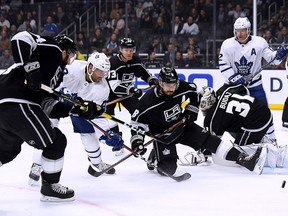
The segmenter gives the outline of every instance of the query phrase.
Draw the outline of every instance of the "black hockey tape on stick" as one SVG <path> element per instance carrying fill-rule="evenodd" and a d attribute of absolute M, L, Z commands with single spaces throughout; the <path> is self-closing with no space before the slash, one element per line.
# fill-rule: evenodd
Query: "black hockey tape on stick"
<path fill-rule="evenodd" d="M 160 137 L 153 135 L 142 130 L 133 126 L 132 125 L 125 122 L 117 118 L 106 113 L 103 113 L 102 116 L 116 122 L 128 127 L 132 130 L 140 134 L 145 135 L 154 139 L 164 144 L 170 145 L 169 144 L 172 142 L 168 142 L 167 139 L 160 139 Z M 184 118 L 177 122 L 169 128 L 164 131 L 163 130 L 163 134 L 170 132 L 177 127 L 185 123 L 186 119 Z"/>
<path fill-rule="evenodd" d="M 86 106 L 81 103 L 77 100 L 71 98 L 71 96 L 61 93 L 57 91 L 46 85 L 42 84 L 41 85 L 41 89 L 53 94 L 64 99 L 68 100 L 69 102 L 73 102 L 72 103 L 81 107 L 81 109 L 85 110 L 86 108 Z"/>

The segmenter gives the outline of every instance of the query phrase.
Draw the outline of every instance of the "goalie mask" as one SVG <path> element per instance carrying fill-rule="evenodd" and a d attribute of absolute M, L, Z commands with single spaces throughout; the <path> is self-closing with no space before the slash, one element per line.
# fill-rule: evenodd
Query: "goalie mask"
<path fill-rule="evenodd" d="M 242 42 L 246 41 L 249 36 L 250 36 L 250 32 L 251 24 L 248 18 L 246 17 L 240 17 L 235 21 L 234 26 L 234 35 L 237 41 Z M 244 31 L 242 30 L 246 31 L 247 35 L 245 38 L 246 39 L 240 39 L 237 35 L 237 31 Z"/>
<path fill-rule="evenodd" d="M 201 98 L 199 107 L 201 111 L 202 111 L 204 116 L 205 116 L 206 113 L 208 109 L 209 109 L 213 106 L 217 99 L 216 98 L 216 94 L 214 90 L 210 87 L 203 87 L 203 90 L 202 88 L 203 93 L 202 98 Z"/>
<path fill-rule="evenodd" d="M 92 74 L 98 70 L 98 72 L 100 72 L 104 74 L 104 77 L 107 77 L 109 73 L 110 69 L 110 62 L 108 58 L 104 53 L 100 53 L 96 52 L 96 53 L 91 54 L 87 61 L 87 71 L 89 78 L 91 82 L 95 82 L 92 79 Z M 88 69 L 88 68 L 91 63 L 92 67 L 92 71 L 90 73 Z"/>

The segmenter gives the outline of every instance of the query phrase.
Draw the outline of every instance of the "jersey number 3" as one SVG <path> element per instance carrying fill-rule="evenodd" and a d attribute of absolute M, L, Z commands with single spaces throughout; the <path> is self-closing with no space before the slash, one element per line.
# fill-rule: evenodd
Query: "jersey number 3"
<path fill-rule="evenodd" d="M 235 97 L 236 100 L 231 100 L 228 104 L 226 110 L 227 113 L 233 114 L 233 110 L 234 112 L 238 112 L 240 116 L 245 117 L 246 117 L 250 110 L 250 106 L 249 103 L 245 102 L 245 99 L 247 101 L 253 102 L 254 100 L 255 99 L 251 97 L 246 95 L 247 96 L 233 95 L 231 98 Z"/>

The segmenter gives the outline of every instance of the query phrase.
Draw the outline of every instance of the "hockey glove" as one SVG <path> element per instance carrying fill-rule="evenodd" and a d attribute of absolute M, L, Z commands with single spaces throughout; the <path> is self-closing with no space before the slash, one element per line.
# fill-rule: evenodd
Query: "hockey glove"
<path fill-rule="evenodd" d="M 198 107 L 194 106 L 190 104 L 187 104 L 183 113 L 183 114 L 186 119 L 187 124 L 193 124 L 195 120 L 196 121 L 197 119 L 199 110 Z"/>
<path fill-rule="evenodd" d="M 139 135 L 136 135 L 132 136 L 130 141 L 131 143 L 132 150 L 133 150 L 135 154 L 133 155 L 136 157 L 138 157 L 138 155 L 143 155 L 145 154 L 147 150 L 144 146 L 143 144 L 144 142 L 144 137 L 138 134 Z"/>
<path fill-rule="evenodd" d="M 121 149 L 123 146 L 124 142 L 122 138 L 118 133 L 114 133 L 113 131 L 109 130 L 105 131 L 109 134 L 109 138 L 107 135 L 102 135 L 99 140 L 102 141 L 102 140 L 106 142 L 105 143 L 109 146 Z"/>
<path fill-rule="evenodd" d="M 29 62 L 25 65 L 24 66 L 25 75 L 26 83 L 30 89 L 31 89 L 34 91 L 40 91 L 41 87 L 42 78 L 40 68 L 40 63 L 37 61 L 31 61 L 33 62 Z"/>
<path fill-rule="evenodd" d="M 229 82 L 234 85 L 239 85 L 237 84 L 246 85 L 246 81 L 244 77 L 240 74 L 236 73 L 237 74 L 234 74 L 228 78 Z"/>
<path fill-rule="evenodd" d="M 277 48 L 276 53 L 276 60 L 283 61 L 288 54 L 288 50 L 284 45 L 283 43 L 281 46 Z"/>
<path fill-rule="evenodd" d="M 129 90 L 129 92 L 135 94 L 132 96 L 138 97 L 136 98 L 140 98 L 142 95 L 142 90 L 137 88 L 131 87 Z"/>
<path fill-rule="evenodd" d="M 101 115 L 105 110 L 104 108 L 91 101 L 84 101 L 82 98 L 78 97 L 77 96 L 77 100 L 81 102 L 82 106 L 76 105 L 75 104 L 70 112 L 73 114 L 77 114 L 80 117 L 86 119 L 90 119 L 90 120 L 95 118 Z"/>
<path fill-rule="evenodd" d="M 158 85 L 159 83 L 159 82 L 158 78 L 157 78 L 153 76 L 152 76 L 148 78 L 148 82 L 149 86 Z"/>

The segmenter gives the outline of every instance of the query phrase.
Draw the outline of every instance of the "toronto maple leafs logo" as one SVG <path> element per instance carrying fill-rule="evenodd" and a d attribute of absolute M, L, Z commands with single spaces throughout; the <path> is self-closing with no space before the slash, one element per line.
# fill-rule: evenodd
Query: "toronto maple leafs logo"
<path fill-rule="evenodd" d="M 253 64 L 253 62 L 248 62 L 246 58 L 243 56 L 242 56 L 239 63 L 237 62 L 235 62 L 235 65 L 237 69 L 237 73 L 242 74 L 240 75 L 246 76 L 250 74 L 251 73 L 250 71 Z"/>

